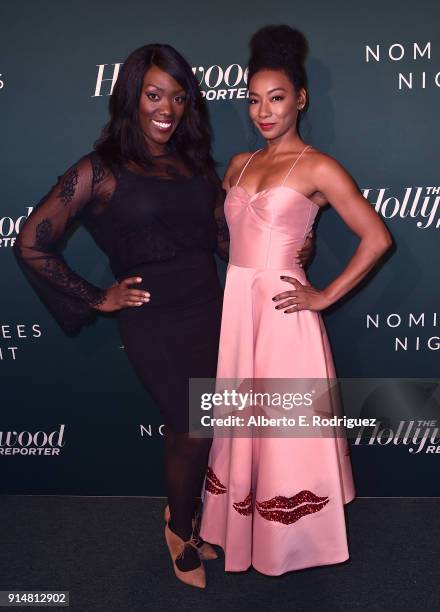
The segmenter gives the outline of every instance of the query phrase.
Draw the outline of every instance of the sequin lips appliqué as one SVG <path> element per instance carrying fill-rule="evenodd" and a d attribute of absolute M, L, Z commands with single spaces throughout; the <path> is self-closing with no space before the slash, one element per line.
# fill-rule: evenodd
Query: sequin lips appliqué
<path fill-rule="evenodd" d="M 241 502 L 239 502 L 233 503 L 233 508 L 239 513 L 245 516 L 251 515 L 252 513 L 252 492 L 250 491 L 247 497 Z"/>
<path fill-rule="evenodd" d="M 269 500 L 256 503 L 256 507 L 259 513 L 264 519 L 282 523 L 287 525 L 295 522 L 305 515 L 311 514 L 321 510 L 329 501 L 329 497 L 319 497 L 309 490 L 304 490 L 289 498 L 281 496 L 276 496 Z"/>
<path fill-rule="evenodd" d="M 213 494 L 217 495 L 226 493 L 227 489 L 221 482 L 214 472 L 211 467 L 207 468 L 206 476 L 205 487 L 207 491 Z"/>

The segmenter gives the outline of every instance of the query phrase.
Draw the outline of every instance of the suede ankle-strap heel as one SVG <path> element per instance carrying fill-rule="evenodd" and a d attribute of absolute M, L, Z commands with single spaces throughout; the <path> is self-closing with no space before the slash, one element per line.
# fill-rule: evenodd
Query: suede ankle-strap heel
<path fill-rule="evenodd" d="M 208 543 L 203 541 L 199 535 L 196 539 L 196 545 L 199 551 L 201 560 L 205 561 L 208 560 L 213 560 L 218 558 L 218 555 L 213 546 Z M 169 523 L 170 519 L 170 515 L 169 506 L 167 505 L 164 510 L 164 517 L 165 523 Z M 197 520 L 193 519 L 192 524 L 194 529 L 196 526 L 196 521 Z"/>
<path fill-rule="evenodd" d="M 169 527 L 168 523 L 165 524 L 165 538 L 173 563 L 174 570 L 176 577 L 184 583 L 195 587 L 202 588 L 206 588 L 206 576 L 204 567 L 202 561 L 200 561 L 200 566 L 188 571 L 181 571 L 176 564 L 176 560 L 184 557 L 186 547 L 193 547 L 200 557 L 200 554 L 196 545 L 196 541 L 192 536 L 189 540 L 185 541 L 172 531 Z"/>

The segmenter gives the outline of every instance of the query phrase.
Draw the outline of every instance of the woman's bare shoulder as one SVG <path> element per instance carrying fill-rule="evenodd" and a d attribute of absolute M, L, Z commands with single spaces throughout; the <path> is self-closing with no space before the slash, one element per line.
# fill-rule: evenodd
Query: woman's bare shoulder
<path fill-rule="evenodd" d="M 244 164 L 246 163 L 253 153 L 254 152 L 242 152 L 232 156 L 228 164 L 228 169 L 241 170 Z"/>
<path fill-rule="evenodd" d="M 354 194 L 358 194 L 359 189 L 354 179 L 348 170 L 344 167 L 342 163 L 332 156 L 324 152 L 315 149 L 311 152 L 310 159 L 310 174 L 316 186 L 317 190 L 327 195 L 328 200 L 331 193 L 334 199 L 336 197 L 334 193 L 336 187 L 352 197 Z"/>
<path fill-rule="evenodd" d="M 238 178 L 238 176 L 246 163 L 252 154 L 252 152 L 241 152 L 231 157 L 228 163 L 225 174 L 223 182 L 224 187 L 227 189 L 233 184 L 235 183 Z"/>
<path fill-rule="evenodd" d="M 322 151 L 315 148 L 308 150 L 310 163 L 312 169 L 318 172 L 324 172 L 328 171 L 331 172 L 344 171 L 344 168 L 340 162 L 332 156 Z"/>

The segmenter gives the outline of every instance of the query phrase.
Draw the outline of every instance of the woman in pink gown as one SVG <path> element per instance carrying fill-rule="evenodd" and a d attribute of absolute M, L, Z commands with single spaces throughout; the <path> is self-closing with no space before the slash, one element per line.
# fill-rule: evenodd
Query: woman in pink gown
<path fill-rule="evenodd" d="M 336 376 L 327 334 L 319 312 L 335 302 L 355 286 L 373 267 L 391 244 L 389 233 L 375 211 L 362 196 L 350 176 L 337 161 L 303 142 L 297 130 L 298 116 L 307 103 L 306 75 L 303 67 L 307 46 L 303 34 L 286 26 L 268 26 L 252 37 L 248 82 L 251 119 L 266 140 L 266 147 L 255 152 L 237 155 L 230 162 L 223 182 L 226 190 L 225 214 L 230 234 L 230 253 L 224 298 L 217 374 L 218 386 L 225 380 L 288 379 L 330 379 Z M 221 546 L 225 552 L 225 571 L 243 571 L 252 566 L 263 574 L 278 575 L 293 570 L 342 562 L 349 558 L 345 521 L 344 506 L 355 497 L 348 443 L 345 437 L 239 437 L 214 437 L 203 491 L 204 503 L 200 534 L 205 541 Z M 361 239 L 346 269 L 322 291 L 312 287 L 304 271 L 293 259 L 292 253 L 303 244 L 321 206 L 331 204 L 353 232 Z"/>

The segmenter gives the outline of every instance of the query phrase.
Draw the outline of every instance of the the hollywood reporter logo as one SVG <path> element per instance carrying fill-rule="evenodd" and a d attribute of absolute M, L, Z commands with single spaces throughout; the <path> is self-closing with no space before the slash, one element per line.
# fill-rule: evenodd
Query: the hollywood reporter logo
<path fill-rule="evenodd" d="M 369 428 L 361 427 L 354 442 L 355 445 L 374 446 L 401 446 L 406 447 L 409 453 L 415 455 L 422 453 L 429 454 L 440 454 L 440 443 L 439 428 L 436 420 L 427 420 L 409 421 L 401 420 L 395 430 L 389 427 L 382 427 L 380 421 L 373 429 Z"/>
<path fill-rule="evenodd" d="M 386 219 L 406 219 L 409 221 L 413 221 L 418 229 L 440 228 L 440 186 L 424 187 L 405 187 L 403 193 L 399 198 L 395 195 L 390 195 L 390 188 L 369 188 L 363 189 L 363 194 L 373 205 L 378 213 Z"/>
<path fill-rule="evenodd" d="M 193 72 L 198 80 L 202 95 L 208 100 L 242 99 L 247 97 L 247 86 L 248 68 L 244 68 L 238 64 L 232 64 L 224 68 L 218 65 L 213 65 L 207 68 L 201 66 L 192 68 Z"/>
<path fill-rule="evenodd" d="M 15 219 L 12 217 L 7 216 L 0 218 L 0 247 L 11 247 L 14 245 L 17 236 L 24 221 L 28 218 L 32 211 L 34 207 L 26 207 L 26 213 L 22 215 Z"/>
<path fill-rule="evenodd" d="M 66 443 L 64 439 L 65 424 L 61 424 L 59 428 L 51 432 L 46 432 L 41 430 L 33 432 L 27 430 L 21 431 L 0 431 L 0 456 L 54 456 L 59 455 Z"/>
<path fill-rule="evenodd" d="M 247 98 L 247 84 L 248 68 L 243 68 L 240 64 L 234 63 L 225 67 L 218 65 L 212 65 L 208 67 L 200 66 L 193 67 L 192 70 L 197 79 L 202 95 L 208 100 L 219 100 L 242 99 Z M 105 95 L 112 95 L 113 89 L 117 80 L 122 63 L 115 63 L 111 64 L 100 64 L 96 67 L 98 68 L 94 92 L 91 97 L 99 97 Z"/>

